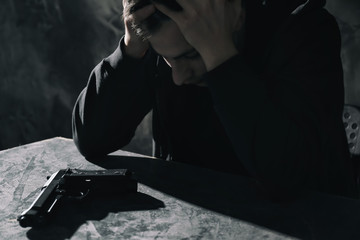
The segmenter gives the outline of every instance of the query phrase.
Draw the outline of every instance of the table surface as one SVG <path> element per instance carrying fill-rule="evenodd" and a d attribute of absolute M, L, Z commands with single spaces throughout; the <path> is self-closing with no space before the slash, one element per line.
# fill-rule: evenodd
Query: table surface
<path fill-rule="evenodd" d="M 247 178 L 173 162 L 165 161 L 122 151 L 118 151 L 96 162 L 89 162 L 80 155 L 71 139 L 53 138 L 0 152 L 0 239 L 176 239 L 360 239 L 360 201 L 317 193 L 311 193 L 295 201 L 284 203 L 275 203 L 265 199 L 258 191 L 253 181 Z M 118 196 L 101 197 L 81 202 L 66 202 L 58 207 L 58 213 L 46 227 L 37 229 L 20 227 L 16 219 L 19 214 L 30 206 L 46 181 L 46 177 L 59 170 L 73 168 L 93 170 L 102 169 L 127 168 L 134 171 L 139 182 L 137 193 Z"/>

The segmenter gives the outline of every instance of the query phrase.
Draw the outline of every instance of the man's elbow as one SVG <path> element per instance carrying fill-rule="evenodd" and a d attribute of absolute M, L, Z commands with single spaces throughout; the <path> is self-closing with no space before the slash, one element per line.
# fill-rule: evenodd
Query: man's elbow
<path fill-rule="evenodd" d="M 106 156 L 106 154 L 99 151 L 99 147 L 93 142 L 87 138 L 83 137 L 78 137 L 80 136 L 76 133 L 78 132 L 73 132 L 73 140 L 79 152 L 87 159 L 98 159 L 102 157 Z"/>

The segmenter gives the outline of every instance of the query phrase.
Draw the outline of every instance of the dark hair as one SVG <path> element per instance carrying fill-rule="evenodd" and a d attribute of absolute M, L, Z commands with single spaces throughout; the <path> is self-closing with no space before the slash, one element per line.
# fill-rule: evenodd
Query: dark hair
<path fill-rule="evenodd" d="M 144 39 L 148 39 L 152 34 L 156 33 L 160 28 L 163 22 L 170 20 L 169 17 L 164 14 L 158 10 L 155 10 L 155 12 L 147 18 L 140 23 L 131 25 L 134 30 L 135 30 L 136 34 Z M 182 7 L 174 0 L 129 0 L 129 4 L 128 4 L 126 9 L 124 9 L 124 17 L 128 16 L 132 14 L 136 11 L 154 2 L 160 3 L 164 5 L 168 8 L 174 11 L 182 11 Z"/>

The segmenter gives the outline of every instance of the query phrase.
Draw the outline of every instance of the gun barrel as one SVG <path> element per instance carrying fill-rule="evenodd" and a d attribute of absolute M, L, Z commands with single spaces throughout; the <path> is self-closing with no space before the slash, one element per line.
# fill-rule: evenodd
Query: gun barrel
<path fill-rule="evenodd" d="M 17 219 L 19 222 L 20 226 L 25 227 L 29 227 L 41 225 L 46 221 L 47 216 L 51 211 L 54 206 L 59 200 L 62 196 L 58 189 L 59 182 L 63 175 L 65 174 L 66 170 L 60 170 L 52 175 L 44 185 L 42 188 L 40 193 L 31 206 L 20 215 Z"/>

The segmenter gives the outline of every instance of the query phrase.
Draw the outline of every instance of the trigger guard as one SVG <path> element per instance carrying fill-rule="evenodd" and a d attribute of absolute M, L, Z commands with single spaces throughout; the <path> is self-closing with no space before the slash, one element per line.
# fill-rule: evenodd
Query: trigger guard
<path fill-rule="evenodd" d="M 90 189 L 85 190 L 87 191 L 80 191 L 76 193 L 78 194 L 71 194 L 69 197 L 72 199 L 81 200 L 85 199 L 88 195 L 90 191 Z"/>

